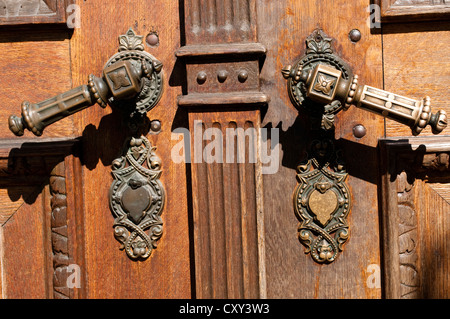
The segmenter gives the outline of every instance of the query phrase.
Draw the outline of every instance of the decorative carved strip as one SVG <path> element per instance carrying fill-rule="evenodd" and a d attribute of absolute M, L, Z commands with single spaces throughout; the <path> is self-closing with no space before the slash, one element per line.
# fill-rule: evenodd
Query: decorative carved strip
<path fill-rule="evenodd" d="M 51 210 L 51 236 L 53 259 L 53 266 L 54 270 L 53 277 L 53 297 L 56 299 L 70 299 L 70 289 L 67 285 L 69 260 L 68 237 L 67 214 L 67 199 L 66 190 L 65 167 L 64 162 L 61 162 L 52 170 L 50 178 Z"/>
<path fill-rule="evenodd" d="M 188 0 L 185 5 L 186 15 L 186 34 L 191 42 L 190 44 L 196 43 L 198 44 L 202 43 L 206 44 L 212 42 L 234 42 L 237 38 L 240 41 L 249 41 L 251 42 L 256 40 L 256 26 L 254 14 L 256 9 L 254 0 L 226 0 L 222 1 L 210 0 Z"/>
<path fill-rule="evenodd" d="M 258 237 L 261 230 L 260 212 L 261 208 L 256 192 L 261 187 L 257 163 L 250 159 L 250 153 L 256 151 L 256 144 L 251 138 L 240 135 L 231 136 L 227 135 L 227 129 L 235 132 L 256 129 L 258 124 L 246 120 L 253 117 L 249 114 L 226 114 L 230 118 L 234 116 L 233 120 L 217 122 L 213 120 L 214 116 L 207 112 L 203 117 L 203 122 L 190 123 L 198 126 L 191 138 L 194 142 L 195 134 L 203 133 L 208 129 L 214 129 L 215 133 L 210 142 L 203 139 L 202 145 L 193 146 L 193 155 L 197 152 L 197 156 L 203 153 L 203 161 L 192 164 L 192 190 L 194 221 L 195 258 L 196 262 L 197 298 L 261 298 L 261 283 L 260 244 Z M 214 140 L 223 135 L 223 141 Z M 223 152 L 218 152 L 223 143 Z M 226 148 L 227 140 L 231 149 Z M 214 160 L 207 156 L 214 155 Z"/>
<path fill-rule="evenodd" d="M 73 0 L 0 0 L 0 25 L 36 24 L 41 23 L 66 23 L 66 9 L 68 5 L 73 3 Z"/>
<path fill-rule="evenodd" d="M 417 217 L 417 213 L 414 201 L 414 186 L 408 182 L 406 173 L 402 172 L 398 177 L 397 181 L 398 195 L 398 221 L 399 235 L 398 239 L 399 243 L 399 257 L 400 279 L 400 298 L 419 298 L 419 276 L 417 261 L 418 263 L 418 257 L 417 253 L 419 241 L 418 242 Z"/>
<path fill-rule="evenodd" d="M 422 218 L 431 218 L 427 214 L 433 214 L 438 213 L 433 211 L 424 213 L 430 203 L 421 203 L 425 198 L 423 193 L 425 189 L 433 188 L 433 183 L 450 183 L 449 155 L 450 151 L 450 137 L 443 136 L 438 138 L 424 137 L 384 140 L 380 140 L 382 178 L 381 189 L 382 211 L 382 224 L 385 283 L 385 294 L 387 298 L 423 298 L 429 291 L 430 287 L 429 278 L 421 278 L 426 276 L 432 261 L 428 260 L 430 252 L 426 250 L 433 249 L 438 250 L 438 247 L 431 246 L 421 247 L 421 243 L 427 245 L 423 238 L 430 235 L 424 232 L 436 229 L 437 225 L 429 225 Z M 448 190 L 448 186 L 441 189 L 433 189 L 437 192 Z M 419 224 L 423 226 L 425 222 L 427 229 L 420 229 Z"/>

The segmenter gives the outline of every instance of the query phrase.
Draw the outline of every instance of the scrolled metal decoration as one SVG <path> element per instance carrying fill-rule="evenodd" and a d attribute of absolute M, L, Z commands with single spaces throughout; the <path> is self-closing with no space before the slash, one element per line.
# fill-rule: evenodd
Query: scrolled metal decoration
<path fill-rule="evenodd" d="M 145 259 L 149 257 L 163 233 L 163 223 L 161 217 L 165 199 L 164 189 L 159 179 L 161 172 L 161 161 L 155 153 L 156 147 L 153 147 L 146 137 L 141 136 L 140 138 L 131 138 L 126 155 L 113 161 L 113 171 L 114 181 L 110 190 L 110 208 L 115 218 L 114 225 L 114 234 L 116 239 L 122 243 L 122 247 L 131 259 Z"/>
<path fill-rule="evenodd" d="M 141 74 L 140 91 L 133 99 L 119 99 L 109 98 L 109 103 L 126 114 L 126 121 L 132 133 L 131 138 L 125 149 L 125 155 L 113 161 L 112 166 L 112 173 L 114 180 L 110 190 L 110 208 L 115 218 L 114 223 L 114 236 L 122 244 L 121 248 L 132 260 L 145 260 L 151 255 L 163 233 L 163 222 L 161 218 L 165 200 L 165 193 L 163 185 L 159 179 L 162 173 L 160 159 L 156 154 L 156 149 L 145 136 L 140 135 L 146 125 L 146 115 L 160 100 L 163 87 L 162 63 L 148 53 L 144 51 L 143 36 L 139 36 L 130 28 L 126 34 L 119 37 L 119 52 L 112 57 L 106 64 L 105 69 L 113 68 L 113 72 L 104 76 L 113 83 L 109 85 L 120 91 L 123 88 L 127 88 L 130 84 L 125 72 L 121 73 L 116 71 L 115 65 L 122 63 L 130 65 Z"/>
<path fill-rule="evenodd" d="M 339 151 L 335 153 L 333 141 L 329 139 L 314 140 L 311 149 L 312 156 L 308 158 L 297 167 L 298 173 L 297 177 L 299 182 L 293 195 L 295 213 L 300 222 L 298 229 L 298 237 L 300 241 L 306 248 L 305 253 L 310 253 L 314 261 L 318 263 L 332 263 L 337 257 L 339 252 L 343 250 L 343 245 L 349 238 L 347 219 L 351 206 L 351 201 L 348 188 L 345 182 L 347 174 Z"/>
<path fill-rule="evenodd" d="M 334 128 L 334 116 L 346 106 L 336 99 L 322 99 L 320 104 L 309 98 L 311 93 L 318 97 L 330 95 L 336 85 L 338 78 L 337 76 L 322 73 L 318 75 L 318 81 L 315 82 L 311 90 L 302 79 L 302 75 L 313 70 L 320 64 L 330 66 L 341 72 L 344 79 L 350 79 L 353 75 L 350 67 L 339 56 L 335 55 L 332 49 L 331 44 L 332 39 L 325 34 L 321 29 L 316 29 L 306 40 L 306 54 L 303 56 L 292 65 L 288 65 L 282 69 L 283 76 L 287 79 L 288 93 L 293 105 L 298 109 L 304 109 L 313 116 L 321 119 L 321 128 L 325 130 L 330 130 Z"/>

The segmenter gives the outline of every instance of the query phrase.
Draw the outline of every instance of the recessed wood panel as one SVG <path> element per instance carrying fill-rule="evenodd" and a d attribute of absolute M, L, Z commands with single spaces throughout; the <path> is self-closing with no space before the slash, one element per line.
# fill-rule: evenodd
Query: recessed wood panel
<path fill-rule="evenodd" d="M 2 74 L 0 81 L 2 92 L 0 99 L 1 106 L 0 113 L 0 138 L 10 138 L 15 137 L 8 127 L 8 119 L 10 115 L 21 115 L 21 102 L 26 101 L 36 103 L 51 98 L 72 88 L 70 52 L 69 36 L 68 31 L 52 29 L 46 29 L 29 31 L 24 29 L 10 30 L 0 30 L 0 63 Z M 44 130 L 45 137 L 66 137 L 73 136 L 74 132 L 73 118 L 69 117 L 50 126 Z M 24 137 L 35 137 L 31 132 L 27 132 Z"/>
<path fill-rule="evenodd" d="M 281 74 L 283 66 L 291 64 L 306 52 L 305 40 L 315 28 L 320 27 L 329 36 L 333 38 L 332 46 L 336 53 L 352 67 L 354 74 L 360 75 L 360 81 L 376 87 L 382 85 L 381 37 L 370 32 L 364 13 L 369 3 L 365 1 L 257 1 L 258 39 L 268 50 L 261 72 L 261 91 L 272 98 L 262 119 L 262 127 L 279 129 L 280 154 L 279 169 L 276 173 L 263 175 L 267 288 L 267 298 L 381 298 L 381 287 L 368 287 L 366 283 L 372 266 L 380 265 L 376 173 L 376 150 L 377 138 L 383 135 L 383 119 L 363 110 L 352 108 L 337 115 L 336 132 L 337 145 L 343 152 L 349 177 L 346 182 L 350 189 L 353 206 L 348 217 L 350 237 L 343 250 L 333 263 L 326 265 L 317 264 L 307 255 L 297 236 L 298 220 L 295 216 L 292 200 L 292 195 L 297 184 L 296 167 L 304 157 L 304 152 L 311 141 L 309 132 L 310 126 L 306 113 L 295 109 L 289 98 L 285 81 Z M 361 139 L 356 139 L 351 130 L 358 124 L 363 124 L 369 133 Z M 347 35 L 356 27 L 362 34 L 360 42 L 352 43 Z"/>
<path fill-rule="evenodd" d="M 450 4 L 445 0 L 377 0 L 374 2 L 381 6 L 381 21 L 397 22 L 400 21 L 407 21 L 412 19 L 417 20 L 435 20 L 448 19 L 450 12 Z"/>
<path fill-rule="evenodd" d="M 69 4 L 73 3 L 73 0 L 0 0 L 0 25 L 13 25 L 36 24 L 62 24 L 66 22 L 66 9 Z"/>

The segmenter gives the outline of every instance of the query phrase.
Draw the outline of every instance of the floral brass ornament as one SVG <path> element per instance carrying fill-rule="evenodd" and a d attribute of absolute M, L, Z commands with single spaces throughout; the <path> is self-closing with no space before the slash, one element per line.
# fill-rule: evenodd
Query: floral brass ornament
<path fill-rule="evenodd" d="M 130 28 L 125 35 L 119 36 L 119 52 L 112 57 L 107 63 L 105 69 L 115 64 L 120 61 L 128 61 L 133 65 L 135 69 L 142 72 L 141 86 L 139 94 L 138 93 L 131 104 L 129 100 L 112 99 L 108 102 L 112 105 L 118 108 L 127 109 L 132 105 L 131 110 L 127 110 L 132 118 L 136 114 L 144 115 L 154 107 L 159 101 L 162 95 L 163 86 L 162 63 L 146 51 L 144 51 L 143 36 L 139 36 Z M 120 88 L 127 86 L 129 80 L 123 72 L 123 70 L 119 70 L 115 73 L 110 75 L 112 81 L 114 86 Z"/>
<path fill-rule="evenodd" d="M 314 86 L 314 90 L 321 92 L 327 95 L 329 95 L 331 91 L 333 85 L 335 85 L 336 81 L 335 79 L 327 77 L 326 75 L 322 74 L 320 74 L 316 83 Z"/>
<path fill-rule="evenodd" d="M 297 167 L 299 183 L 294 192 L 294 206 L 296 215 L 300 222 L 298 229 L 298 236 L 300 241 L 306 248 L 305 253 L 310 253 L 314 261 L 318 263 L 330 263 L 335 260 L 349 236 L 347 217 L 351 207 L 349 190 L 345 182 L 347 174 L 339 151 L 335 152 L 332 140 L 327 139 L 313 141 L 311 151 L 312 157 L 307 159 Z"/>
<path fill-rule="evenodd" d="M 148 53 L 144 51 L 143 36 L 139 36 L 130 28 L 126 34 L 119 37 L 119 52 L 108 61 L 105 68 L 105 78 L 111 82 L 110 86 L 120 94 L 122 90 L 126 92 L 130 87 L 139 86 L 140 90 L 133 100 L 109 100 L 111 104 L 127 114 L 127 122 L 132 134 L 125 151 L 125 155 L 112 162 L 112 173 L 114 180 L 110 190 L 110 207 L 114 217 L 114 236 L 122 244 L 121 248 L 132 260 L 145 260 L 151 255 L 163 233 L 163 224 L 161 216 L 165 200 L 165 190 L 159 179 L 161 175 L 161 160 L 156 154 L 156 149 L 142 133 L 146 126 L 146 113 L 154 107 L 160 100 L 162 89 L 162 64 Z M 130 76 L 134 70 L 141 70 L 142 78 L 140 84 L 132 82 L 136 77 Z M 129 63 L 120 68 L 114 68 L 114 65 L 128 61 Z"/>
<path fill-rule="evenodd" d="M 115 218 L 114 225 L 114 234 L 116 239 L 122 243 L 122 247 L 131 259 L 145 259 L 150 256 L 163 232 L 163 223 L 161 218 L 165 197 L 164 189 L 159 179 L 161 172 L 161 161 L 155 154 L 156 147 L 153 147 L 147 138 L 142 136 L 138 138 L 132 138 L 125 156 L 117 159 L 113 162 L 113 172 L 114 180 L 110 192 L 110 207 Z"/>
<path fill-rule="evenodd" d="M 292 102 L 296 108 L 305 110 L 313 116 L 319 118 L 321 128 L 325 130 L 330 130 L 334 128 L 334 123 L 335 115 L 346 106 L 338 100 L 334 98 L 337 84 L 341 77 L 346 80 L 352 78 L 352 71 L 344 61 L 334 54 L 331 45 L 332 39 L 325 34 L 321 29 L 316 29 L 306 40 L 306 54 L 293 64 L 283 68 L 282 72 L 283 76 L 287 79 L 288 93 Z M 331 66 L 336 69 L 336 72 L 326 72 L 319 70 L 317 74 L 315 82 L 309 89 L 305 84 L 302 78 L 302 74 L 315 69 L 317 65 L 326 65 Z M 315 101 L 306 97 L 315 97 Z M 323 103 L 316 103 L 318 101 Z"/>

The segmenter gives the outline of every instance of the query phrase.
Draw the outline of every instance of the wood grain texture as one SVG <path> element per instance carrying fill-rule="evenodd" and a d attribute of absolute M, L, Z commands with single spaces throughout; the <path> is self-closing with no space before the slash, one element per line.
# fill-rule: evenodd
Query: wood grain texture
<path fill-rule="evenodd" d="M 264 296 L 263 278 L 264 272 L 261 262 L 261 240 L 260 235 L 262 231 L 261 208 L 261 201 L 257 192 L 262 188 L 258 162 L 250 156 L 251 148 L 256 146 L 256 141 L 243 135 L 245 130 L 249 129 L 256 133 L 255 138 L 259 138 L 259 111 L 240 111 L 220 113 L 214 112 L 189 112 L 192 145 L 191 152 L 198 163 L 192 163 L 192 185 L 196 271 L 197 298 L 259 298 Z M 215 129 L 214 138 L 208 139 L 203 132 L 208 129 Z M 231 130 L 238 135 L 237 129 L 242 129 L 242 135 L 229 136 Z M 207 150 L 215 144 L 213 153 Z M 203 154 L 203 160 L 198 160 L 200 155 Z M 227 144 L 232 139 L 234 144 Z M 211 153 L 214 159 L 208 157 Z"/>
<path fill-rule="evenodd" d="M 83 150 L 80 184 L 75 186 L 81 190 L 82 203 L 80 208 L 84 213 L 79 221 L 82 229 L 71 231 L 78 234 L 77 240 L 81 240 L 80 247 L 74 246 L 74 250 L 85 247 L 84 262 L 80 267 L 86 279 L 79 295 L 88 298 L 186 298 L 191 296 L 190 250 L 188 220 L 186 180 L 186 167 L 182 164 L 176 164 L 171 161 L 171 130 L 175 120 L 183 122 L 183 115 L 176 117 L 176 97 L 182 92 L 177 83 L 178 70 L 174 70 L 174 53 L 180 45 L 180 38 L 178 2 L 174 1 L 159 2 L 138 0 L 120 2 L 114 1 L 76 1 L 83 13 L 80 29 L 76 29 L 71 40 L 71 57 L 74 86 L 85 83 L 89 73 L 100 75 L 105 63 L 119 49 L 118 37 L 132 27 L 137 34 L 146 36 L 151 30 L 159 32 L 159 46 L 145 49 L 163 63 L 164 81 L 164 91 L 161 101 L 148 115 L 150 119 L 158 119 L 162 125 L 161 133 L 147 136 L 151 143 L 158 148 L 156 153 L 162 160 L 162 173 L 161 180 L 166 192 L 166 201 L 162 217 L 164 224 L 164 233 L 151 257 L 143 262 L 136 262 L 129 259 L 123 251 L 119 250 L 120 243 L 114 239 L 113 226 L 114 219 L 109 208 L 109 189 L 113 180 L 111 174 L 111 162 L 122 155 L 127 130 L 118 111 L 113 113 L 110 108 L 104 109 L 95 106 L 73 116 L 77 134 L 82 135 Z"/>
<path fill-rule="evenodd" d="M 449 115 L 450 109 L 448 103 L 450 75 L 450 57 L 447 53 L 447 44 L 450 39 L 450 21 L 444 21 L 437 23 L 428 22 L 396 24 L 383 26 L 383 53 L 385 80 L 384 89 L 391 92 L 415 99 L 421 99 L 425 96 L 430 96 L 433 113 L 440 109 L 445 110 Z M 391 120 L 386 120 L 386 136 L 390 137 L 411 135 L 410 129 Z M 431 130 L 428 126 L 420 135 L 432 135 Z M 442 134 L 448 134 L 446 129 Z"/>
<path fill-rule="evenodd" d="M 49 203 L 43 202 L 43 196 L 39 195 L 32 203 L 24 204 L 15 213 L 2 227 L 3 237 L 2 248 L 3 252 L 2 261 L 2 282 L 3 298 L 48 298 L 49 294 L 48 285 L 48 262 L 46 254 L 47 243 L 46 236 L 44 205 Z M 39 193 L 39 189 L 33 191 Z"/>
<path fill-rule="evenodd" d="M 344 155 L 349 176 L 347 183 L 352 194 L 353 207 L 348 217 L 350 237 L 338 259 L 329 265 L 318 265 L 308 256 L 304 254 L 304 248 L 297 238 L 298 221 L 295 216 L 292 201 L 292 194 L 296 185 L 296 166 L 304 156 L 304 152 L 310 141 L 307 114 L 296 110 L 289 99 L 285 81 L 281 75 L 282 66 L 291 64 L 305 53 L 305 40 L 317 26 L 333 39 L 332 45 L 336 53 L 352 67 L 354 73 L 359 75 L 362 83 L 382 84 L 381 35 L 372 34 L 366 23 L 367 17 L 363 13 L 368 5 L 367 1 L 279 1 L 273 2 L 257 1 L 258 39 L 268 50 L 261 73 L 261 90 L 271 98 L 262 123 L 263 127 L 280 129 L 280 169 L 276 174 L 263 176 L 264 199 L 267 287 L 267 297 L 272 298 L 381 298 L 381 288 L 368 288 L 366 282 L 369 275 L 367 271 L 369 264 L 380 264 L 378 227 L 376 146 L 378 137 L 383 136 L 383 120 L 362 110 L 352 108 L 337 115 L 335 136 Z M 352 129 L 356 124 L 363 124 L 369 133 L 359 140 L 353 136 Z M 354 28 L 360 29 L 362 36 L 360 42 L 352 43 L 347 34 Z"/>
<path fill-rule="evenodd" d="M 21 103 L 26 100 L 32 102 L 40 102 L 70 89 L 72 83 L 71 76 L 69 35 L 67 31 L 63 31 L 56 29 L 43 28 L 30 31 L 26 29 L 0 30 L 0 49 L 3 53 L 0 57 L 0 64 L 2 68 L 2 75 L 0 82 L 2 88 L 0 116 L 0 137 L 4 138 L 15 136 L 10 131 L 8 125 L 8 116 L 13 115 L 19 115 L 21 111 Z M 49 127 L 45 132 L 45 137 L 64 137 L 73 136 L 73 118 L 67 118 Z M 28 132 L 24 137 L 33 137 L 32 133 Z"/>

